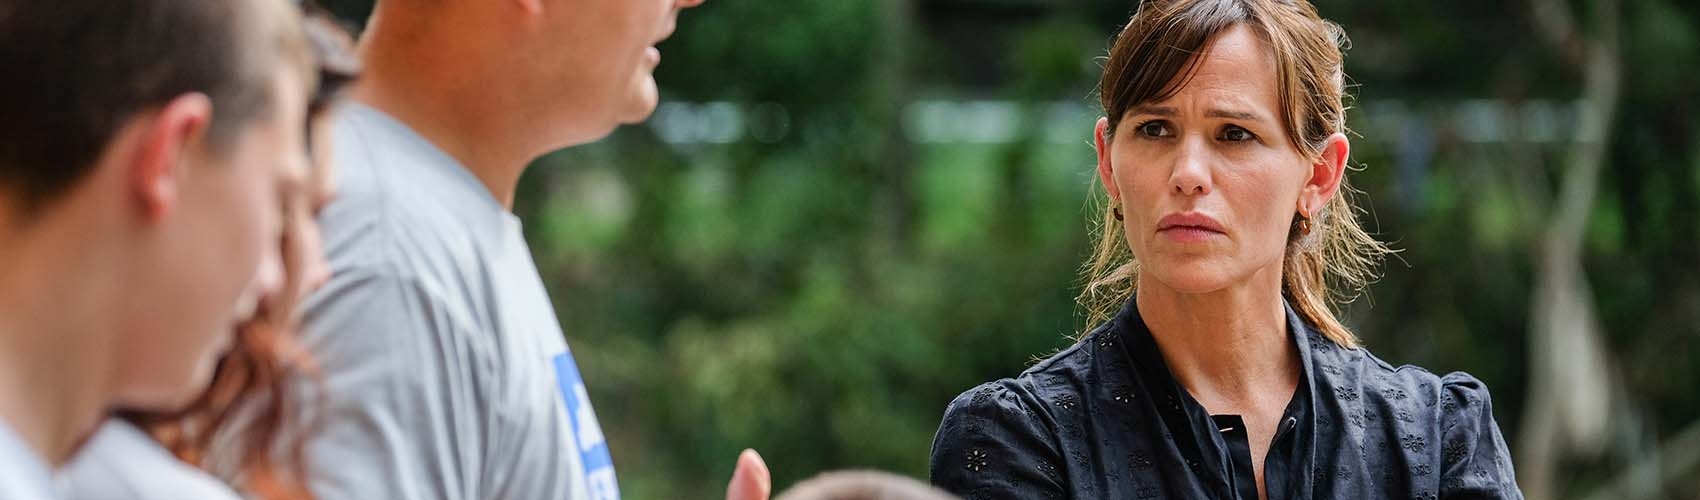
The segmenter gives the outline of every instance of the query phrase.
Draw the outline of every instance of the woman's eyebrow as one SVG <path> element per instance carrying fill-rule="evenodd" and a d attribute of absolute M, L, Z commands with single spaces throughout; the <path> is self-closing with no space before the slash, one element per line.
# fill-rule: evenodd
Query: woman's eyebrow
<path fill-rule="evenodd" d="M 1144 114 L 1168 117 L 1173 117 L 1179 114 L 1175 107 L 1161 106 L 1139 105 L 1133 108 L 1131 112 L 1135 114 Z"/>
<path fill-rule="evenodd" d="M 1204 113 L 1204 117 L 1232 119 L 1250 121 L 1262 121 L 1262 116 L 1256 112 L 1218 108 L 1210 108 Z M 1141 115 L 1151 115 L 1165 117 L 1173 117 L 1179 114 L 1177 108 L 1168 106 L 1160 106 L 1143 105 L 1132 108 L 1131 113 Z"/>
<path fill-rule="evenodd" d="M 1246 111 L 1211 108 L 1205 112 L 1205 117 L 1232 119 L 1250 121 L 1260 121 L 1262 117 L 1257 113 Z"/>

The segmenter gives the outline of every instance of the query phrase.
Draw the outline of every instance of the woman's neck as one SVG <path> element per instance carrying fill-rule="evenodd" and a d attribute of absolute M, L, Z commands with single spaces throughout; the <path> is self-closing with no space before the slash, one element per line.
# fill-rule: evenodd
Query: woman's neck
<path fill-rule="evenodd" d="M 1273 286 L 1235 286 L 1205 294 L 1180 293 L 1153 280 L 1141 279 L 1136 297 L 1138 310 L 1176 380 L 1213 413 L 1240 413 L 1284 407 L 1297 383 L 1301 369 L 1297 352 L 1288 338 L 1286 316 L 1277 278 Z"/>

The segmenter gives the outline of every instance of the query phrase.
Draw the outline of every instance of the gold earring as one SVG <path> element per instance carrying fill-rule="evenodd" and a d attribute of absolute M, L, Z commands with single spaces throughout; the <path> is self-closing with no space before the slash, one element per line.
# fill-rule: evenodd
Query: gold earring
<path fill-rule="evenodd" d="M 1302 211 L 1297 214 L 1299 219 L 1298 224 L 1298 229 L 1301 236 L 1308 236 L 1312 230 L 1312 222 L 1310 217 Z"/>
<path fill-rule="evenodd" d="M 1123 213 L 1119 204 L 1113 205 L 1112 206 L 1113 215 L 1117 221 L 1123 221 L 1124 217 Z"/>

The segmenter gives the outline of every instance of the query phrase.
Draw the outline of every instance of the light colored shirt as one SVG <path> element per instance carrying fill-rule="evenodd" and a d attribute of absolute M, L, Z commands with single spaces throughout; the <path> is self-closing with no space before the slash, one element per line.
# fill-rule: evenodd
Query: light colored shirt
<path fill-rule="evenodd" d="M 4 423 L 0 421 L 0 499 L 13 500 L 50 500 L 55 498 L 50 475 L 50 469 L 46 462 Z"/>
<path fill-rule="evenodd" d="M 119 420 L 109 420 L 54 477 L 64 500 L 236 500 L 240 498 L 234 490 L 214 477 L 179 460 L 160 444 L 130 423 Z"/>
<path fill-rule="evenodd" d="M 375 109 L 352 102 L 341 110 L 333 131 L 339 195 L 319 217 L 334 278 L 305 302 L 303 338 L 324 376 L 325 414 L 306 451 L 312 488 L 321 500 L 616 499 L 620 497 L 608 448 L 523 236 L 520 220 L 504 208 L 469 170 L 400 122 Z"/>

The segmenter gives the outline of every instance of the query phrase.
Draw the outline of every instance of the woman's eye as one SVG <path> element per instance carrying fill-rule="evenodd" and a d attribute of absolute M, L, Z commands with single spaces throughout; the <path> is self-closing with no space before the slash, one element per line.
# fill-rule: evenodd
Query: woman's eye
<path fill-rule="evenodd" d="M 1154 120 L 1140 124 L 1137 128 L 1139 134 L 1148 137 L 1166 137 L 1171 135 L 1166 123 L 1162 121 L 1158 121 Z"/>
<path fill-rule="evenodd" d="M 1245 129 L 1235 126 L 1228 126 L 1221 134 L 1220 139 L 1225 141 L 1234 142 L 1240 142 L 1249 141 L 1255 139 L 1254 135 Z"/>

